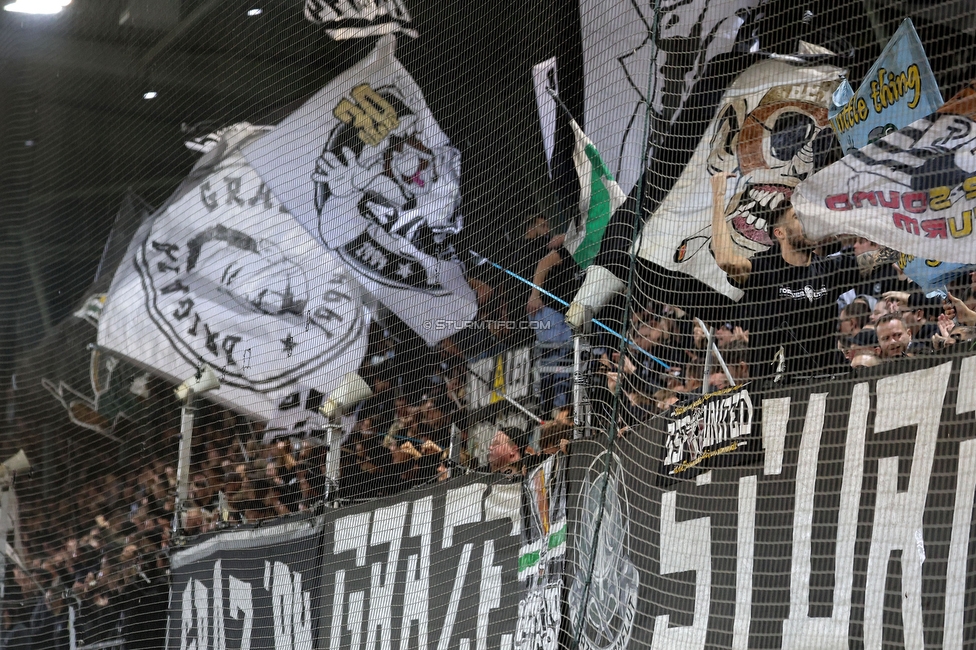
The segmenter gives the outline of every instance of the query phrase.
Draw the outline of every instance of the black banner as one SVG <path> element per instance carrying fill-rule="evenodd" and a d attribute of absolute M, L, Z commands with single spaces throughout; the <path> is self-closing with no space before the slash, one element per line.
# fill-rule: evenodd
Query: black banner
<path fill-rule="evenodd" d="M 685 478 L 692 478 L 701 472 L 711 468 L 754 461 L 761 450 L 761 441 L 758 435 L 758 406 L 744 383 L 701 396 L 689 403 L 673 406 L 665 415 L 667 430 L 662 460 L 663 472 L 668 477 L 681 476 Z"/>
<path fill-rule="evenodd" d="M 317 636 L 317 598 L 320 572 L 317 559 L 319 526 L 316 519 L 306 518 L 271 526 L 236 530 L 205 537 L 188 548 L 175 553 L 171 560 L 172 582 L 166 647 L 173 650 L 248 648 L 252 650 L 312 650 Z"/>
<path fill-rule="evenodd" d="M 411 491 L 388 499 L 338 510 L 326 515 L 323 532 L 323 563 L 321 644 L 317 647 L 334 650 L 372 650 L 447 649 L 491 650 L 512 648 L 519 600 L 517 564 L 521 527 L 521 485 L 496 476 L 472 475 L 430 488 Z"/>
<path fill-rule="evenodd" d="M 765 453 L 754 464 L 716 468 L 663 489 L 657 486 L 668 431 L 665 418 L 616 442 L 612 452 L 592 441 L 573 443 L 569 476 L 570 543 L 567 570 L 570 632 L 586 650 L 620 650 L 627 648 L 817 648 L 822 650 L 893 647 L 962 649 L 976 633 L 976 587 L 970 538 L 976 477 L 976 358 L 927 357 L 887 364 L 857 378 L 776 390 L 763 395 L 762 439 Z"/>

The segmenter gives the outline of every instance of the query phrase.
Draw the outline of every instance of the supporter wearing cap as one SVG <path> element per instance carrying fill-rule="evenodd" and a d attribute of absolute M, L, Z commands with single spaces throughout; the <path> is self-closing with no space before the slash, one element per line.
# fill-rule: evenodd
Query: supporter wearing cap
<path fill-rule="evenodd" d="M 634 345 L 626 354 L 622 368 L 625 382 L 625 390 L 650 395 L 666 385 L 669 369 L 681 364 L 682 350 L 670 345 L 674 320 L 664 313 L 665 309 L 651 304 L 647 309 L 642 310 L 638 318 L 634 319 L 630 333 L 630 338 Z M 660 359 L 661 364 L 650 358 L 648 354 Z M 614 361 L 618 360 L 614 354 Z"/>
<path fill-rule="evenodd" d="M 877 355 L 878 341 L 876 329 L 873 327 L 863 329 L 851 339 L 850 344 L 846 351 L 846 357 L 852 361 L 855 357 L 861 354 L 865 354 Z"/>

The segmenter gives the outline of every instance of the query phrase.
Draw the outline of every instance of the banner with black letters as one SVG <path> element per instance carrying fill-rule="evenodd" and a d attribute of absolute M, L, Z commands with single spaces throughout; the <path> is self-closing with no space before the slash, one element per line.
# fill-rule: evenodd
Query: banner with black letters
<path fill-rule="evenodd" d="M 321 519 L 306 517 L 279 524 L 228 531 L 205 537 L 187 548 L 172 554 L 170 609 L 166 648 L 170 650 L 249 648 L 253 650 L 310 650 L 314 647 L 319 621 L 316 613 L 320 579 L 318 552 Z"/>
<path fill-rule="evenodd" d="M 590 650 L 641 648 L 819 648 L 880 647 L 889 638 L 908 648 L 936 647 L 959 650 L 976 629 L 976 586 L 969 576 L 974 554 L 970 547 L 976 479 L 976 356 L 930 356 L 888 363 L 857 376 L 762 390 L 761 452 L 744 461 L 677 473 L 660 482 L 668 437 L 667 418 L 660 417 L 616 440 L 612 449 L 594 439 L 573 441 L 568 457 L 555 456 L 529 469 L 522 481 L 489 474 L 471 474 L 376 501 L 330 510 L 316 518 L 219 533 L 174 554 L 167 648 L 419 648 L 550 649 L 571 643 Z"/>
<path fill-rule="evenodd" d="M 857 377 L 766 391 L 762 397 L 762 453 L 752 464 L 718 467 L 660 488 L 655 483 L 668 434 L 664 417 L 616 442 L 612 450 L 594 441 L 574 442 L 568 474 L 569 549 L 567 555 L 569 633 L 584 649 L 669 648 L 815 648 L 827 650 L 892 647 L 962 649 L 974 630 L 971 530 L 976 479 L 976 357 L 932 357 L 895 361 Z"/>

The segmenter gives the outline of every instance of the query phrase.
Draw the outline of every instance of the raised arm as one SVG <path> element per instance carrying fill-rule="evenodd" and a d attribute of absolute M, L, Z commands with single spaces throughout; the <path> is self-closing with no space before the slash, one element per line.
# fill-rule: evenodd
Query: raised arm
<path fill-rule="evenodd" d="M 550 271 L 562 261 L 558 250 L 553 250 L 540 260 L 533 275 L 533 282 L 536 286 L 543 287 Z M 526 307 L 527 314 L 532 315 L 543 308 L 544 304 L 538 289 L 533 288 Z"/>
<path fill-rule="evenodd" d="M 750 260 L 737 252 L 731 237 L 725 216 L 725 186 L 729 173 L 719 173 L 711 176 L 711 184 L 713 203 L 712 226 L 711 249 L 718 265 L 734 282 L 741 284 L 746 282 L 752 270 L 752 264 Z"/>

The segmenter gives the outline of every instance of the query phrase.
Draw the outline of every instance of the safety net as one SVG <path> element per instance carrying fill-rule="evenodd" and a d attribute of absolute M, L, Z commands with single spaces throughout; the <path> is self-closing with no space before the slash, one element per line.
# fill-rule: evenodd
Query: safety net
<path fill-rule="evenodd" d="M 963 0 L 548 0 L 495 3 L 399 0 L 0 0 L 0 644 L 0 649 L 509 650 L 976 648 L 976 549 L 971 545 L 976 477 L 976 6 Z"/>

